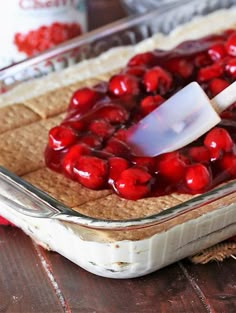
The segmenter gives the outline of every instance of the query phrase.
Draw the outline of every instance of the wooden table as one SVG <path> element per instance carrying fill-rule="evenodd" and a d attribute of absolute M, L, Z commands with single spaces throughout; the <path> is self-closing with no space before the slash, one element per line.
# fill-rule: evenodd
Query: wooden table
<path fill-rule="evenodd" d="M 193 265 L 187 260 L 174 264 L 145 277 L 129 280 L 115 280 L 98 277 L 85 271 L 56 253 L 48 252 L 35 244 L 19 229 L 8 227 L 0 227 L 0 313 L 17 313 L 129 313 L 236 313 L 236 261 L 232 258 L 220 263 L 213 263 L 205 265 Z M 125 15 L 117 0 L 90 0 L 89 4 L 90 20 L 90 29 Z M 92 17 L 96 11 L 96 19 Z"/>

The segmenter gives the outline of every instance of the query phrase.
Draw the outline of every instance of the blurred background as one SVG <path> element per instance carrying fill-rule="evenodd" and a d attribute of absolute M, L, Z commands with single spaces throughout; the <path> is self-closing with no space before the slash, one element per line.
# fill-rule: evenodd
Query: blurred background
<path fill-rule="evenodd" d="M 67 1 L 58 3 L 54 2 L 50 2 L 50 4 L 37 4 L 37 2 L 9 0 L 9 1 L 0 3 L 0 25 L 5 28 L 1 36 L 0 43 L 2 48 L 0 52 L 0 69 L 38 54 L 68 40 L 78 36 L 87 31 L 92 30 L 115 21 L 131 14 L 143 13 L 149 10 L 153 10 L 159 6 L 168 3 L 175 1 L 173 0 L 76 0 L 73 2 Z"/>
<path fill-rule="evenodd" d="M 125 1 L 119 0 L 87 0 L 88 16 L 88 30 L 91 30 L 109 23 L 124 17 L 128 15 L 128 7 L 126 7 Z M 94 16 L 94 12 L 96 12 L 96 16 Z"/>
<path fill-rule="evenodd" d="M 114 21 L 114 16 L 116 20 L 119 19 L 130 14 L 143 13 L 149 10 L 152 10 L 156 8 L 161 5 L 166 4 L 177 1 L 178 0 L 87 0 L 88 14 L 88 23 L 89 29 L 93 29 L 100 26 L 108 23 Z M 93 12 L 96 12 L 96 17 L 93 16 Z"/>

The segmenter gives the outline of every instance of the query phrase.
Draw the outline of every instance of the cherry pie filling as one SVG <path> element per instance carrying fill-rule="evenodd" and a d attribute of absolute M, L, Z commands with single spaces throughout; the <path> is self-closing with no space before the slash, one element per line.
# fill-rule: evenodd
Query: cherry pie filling
<path fill-rule="evenodd" d="M 222 114 L 222 122 L 193 143 L 179 150 L 151 158 L 135 156 L 126 142 L 127 129 L 151 112 L 180 89 L 192 81 L 198 81 L 211 99 L 236 79 L 236 30 L 227 30 L 220 34 L 213 35 L 197 40 L 184 42 L 172 50 L 168 51 L 158 50 L 139 54 L 130 59 L 126 67 L 117 74 L 111 77 L 108 82 L 103 82 L 91 88 L 85 87 L 75 91 L 71 98 L 65 118 L 61 124 L 51 129 L 49 133 L 48 143 L 45 152 L 46 165 L 51 169 L 61 173 L 88 188 L 96 190 L 111 188 L 120 196 L 127 199 L 135 200 L 146 197 L 165 195 L 174 192 L 194 194 L 204 192 L 225 181 L 236 178 L 236 105 L 234 104 Z"/>

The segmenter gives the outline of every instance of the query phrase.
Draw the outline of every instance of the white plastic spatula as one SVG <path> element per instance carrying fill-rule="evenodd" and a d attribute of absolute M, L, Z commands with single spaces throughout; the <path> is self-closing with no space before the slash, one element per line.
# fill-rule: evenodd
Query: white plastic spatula
<path fill-rule="evenodd" d="M 166 101 L 152 112 L 128 130 L 127 143 L 131 146 L 133 154 L 140 156 L 156 156 L 160 154 L 176 150 L 194 141 L 221 121 L 219 114 L 236 101 L 236 82 L 230 85 L 215 97 L 211 101 L 197 82 L 192 82 Z"/>

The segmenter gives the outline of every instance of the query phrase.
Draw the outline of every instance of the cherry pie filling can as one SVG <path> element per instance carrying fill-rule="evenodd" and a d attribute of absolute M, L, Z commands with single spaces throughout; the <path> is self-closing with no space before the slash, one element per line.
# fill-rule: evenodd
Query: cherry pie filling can
<path fill-rule="evenodd" d="M 70 39 L 80 35 L 87 30 L 87 22 L 86 5 L 85 0 L 9 0 L 5 1 L 0 1 L 0 22 L 1 26 L 0 45 L 0 69 L 37 54 Z"/>

